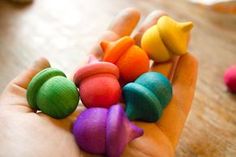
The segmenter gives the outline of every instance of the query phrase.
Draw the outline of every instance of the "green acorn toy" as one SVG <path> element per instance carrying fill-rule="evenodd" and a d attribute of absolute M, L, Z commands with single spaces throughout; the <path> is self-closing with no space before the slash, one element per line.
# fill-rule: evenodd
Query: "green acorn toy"
<path fill-rule="evenodd" d="M 67 79 L 65 74 L 61 71 L 57 69 L 53 68 L 46 68 L 38 73 L 36 76 L 34 76 L 29 85 L 27 91 L 27 100 L 30 106 L 35 110 L 40 110 L 44 113 L 54 118 L 61 119 L 66 117 L 72 113 L 77 107 L 79 100 L 79 94 L 77 89 L 74 83 L 68 79 Z"/>

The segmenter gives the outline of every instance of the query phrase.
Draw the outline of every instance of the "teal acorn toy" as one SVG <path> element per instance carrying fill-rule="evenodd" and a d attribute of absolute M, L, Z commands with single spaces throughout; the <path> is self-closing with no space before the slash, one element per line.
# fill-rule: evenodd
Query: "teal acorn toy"
<path fill-rule="evenodd" d="M 79 100 L 79 94 L 77 89 L 74 83 L 68 79 L 67 79 L 65 74 L 61 71 L 57 69 L 53 68 L 47 68 L 38 73 L 31 81 L 28 87 L 27 92 L 27 100 L 30 106 L 35 110 L 40 110 L 44 113 L 54 118 L 60 119 L 64 118 L 72 113 L 77 107 Z"/>
<path fill-rule="evenodd" d="M 135 81 L 136 82 L 126 84 L 123 88 L 123 93 L 126 105 L 126 113 L 129 119 L 132 120 L 139 120 L 149 122 L 155 122 L 161 117 L 163 109 L 165 108 L 170 101 L 172 97 L 172 86 L 168 79 L 163 75 L 161 73 L 153 72 L 147 72 L 138 77 Z"/>

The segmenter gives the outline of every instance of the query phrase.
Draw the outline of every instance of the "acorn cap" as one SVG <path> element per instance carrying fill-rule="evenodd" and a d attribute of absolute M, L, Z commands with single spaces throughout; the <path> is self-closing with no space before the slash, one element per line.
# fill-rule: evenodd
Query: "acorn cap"
<path fill-rule="evenodd" d="M 125 36 L 116 41 L 112 42 L 102 41 L 100 45 L 104 52 L 104 56 L 103 60 L 109 62 L 113 63 L 115 64 L 119 59 L 131 46 L 135 44 L 134 40 L 128 36 Z"/>
<path fill-rule="evenodd" d="M 149 72 L 142 74 L 140 77 L 135 80 L 135 83 L 137 83 L 145 87 L 151 91 L 157 98 L 162 106 L 162 108 L 165 108 L 166 106 L 170 101 L 172 97 L 172 87 L 170 82 L 165 76 L 160 73 L 154 72 Z"/>
<path fill-rule="evenodd" d="M 161 116 L 162 112 L 162 106 L 157 98 L 150 90 L 146 88 L 141 85 L 134 83 L 129 83 L 123 87 L 123 93 L 126 104 L 126 113 L 129 119 L 132 120 L 140 120 L 150 122 L 154 122 L 158 120 Z"/>
<path fill-rule="evenodd" d="M 164 44 L 161 38 L 160 34 L 158 30 L 157 25 L 153 25 L 153 26 L 146 30 L 143 35 L 141 41 L 141 46 L 144 51 L 148 54 L 150 58 L 154 60 L 156 62 L 161 62 L 169 60 L 172 55 Z"/>
<path fill-rule="evenodd" d="M 184 23 L 177 22 L 171 18 L 167 16 L 163 16 L 158 20 L 157 25 L 158 29 L 160 33 L 161 38 L 167 47 L 173 54 L 180 55 L 187 53 L 187 49 L 190 32 L 193 26 L 193 23 L 191 22 L 182 22 Z"/>
<path fill-rule="evenodd" d="M 33 77 L 33 78 L 29 84 L 27 88 L 27 100 L 29 104 L 32 108 L 36 110 L 39 109 L 37 105 L 37 94 L 42 85 L 48 80 L 53 77 L 57 76 L 61 76 L 66 77 L 66 75 L 61 71 L 57 69 L 53 68 L 47 68 L 41 71 Z"/>
<path fill-rule="evenodd" d="M 40 72 L 33 78 L 28 87 L 27 94 L 27 99 L 31 107 L 36 110 L 39 109 L 44 113 L 54 118 L 55 118 L 59 119 L 64 118 L 73 112 L 76 108 L 78 104 L 79 100 L 79 95 L 76 87 L 74 83 L 68 79 L 66 77 L 64 73 L 59 70 L 52 68 L 48 68 Z"/>
<path fill-rule="evenodd" d="M 141 75 L 141 76 L 136 79 L 134 83 L 130 83 L 124 86 L 123 89 L 124 98 L 126 103 L 126 112 L 130 120 L 141 120 L 150 122 L 154 122 L 158 120 L 161 116 L 163 110 L 170 101 L 172 97 L 172 87 L 168 79 L 163 75 L 159 73 L 155 72 L 148 72 Z"/>
<path fill-rule="evenodd" d="M 80 82 L 84 79 L 91 76 L 98 74 L 107 73 L 105 74 L 110 74 L 114 75 L 118 80 L 119 76 L 119 70 L 117 66 L 111 63 L 107 62 L 94 62 L 89 64 L 88 64 L 83 67 L 79 69 L 78 69 L 74 76 L 74 81 L 77 86 L 79 86 Z"/>

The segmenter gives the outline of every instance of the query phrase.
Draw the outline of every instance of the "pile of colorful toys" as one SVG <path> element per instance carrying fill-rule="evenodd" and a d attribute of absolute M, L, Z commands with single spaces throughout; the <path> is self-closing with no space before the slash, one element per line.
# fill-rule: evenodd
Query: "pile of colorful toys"
<path fill-rule="evenodd" d="M 159 120 L 164 109 L 172 99 L 172 86 L 170 80 L 160 73 L 150 71 L 149 58 L 157 62 L 164 62 L 169 60 L 174 56 L 186 54 L 190 32 L 193 26 L 192 22 L 179 23 L 167 16 L 162 16 L 155 25 L 148 29 L 144 34 L 141 41 L 141 47 L 137 46 L 131 37 L 125 36 L 114 42 L 109 42 L 105 41 L 101 42 L 101 48 L 103 49 L 104 55 L 102 60 L 93 60 L 76 71 L 73 82 L 66 78 L 65 74 L 61 71 L 53 68 L 48 68 L 40 72 L 33 78 L 28 87 L 27 94 L 27 99 L 30 105 L 34 110 L 38 110 L 52 117 L 60 119 L 68 116 L 76 110 L 80 98 L 86 109 L 82 112 L 74 123 L 72 131 L 79 147 L 89 153 L 105 155 L 109 157 L 119 157 L 127 144 L 134 139 L 143 135 L 143 130 L 134 125 L 130 120 L 134 120 L 148 122 L 155 122 Z"/>

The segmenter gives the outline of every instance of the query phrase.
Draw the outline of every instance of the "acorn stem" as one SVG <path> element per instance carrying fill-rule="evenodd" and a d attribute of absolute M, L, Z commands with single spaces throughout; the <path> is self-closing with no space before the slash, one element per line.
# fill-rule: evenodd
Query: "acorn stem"
<path fill-rule="evenodd" d="M 184 23 L 180 23 L 180 26 L 182 30 L 186 32 L 190 31 L 193 27 L 193 23 L 191 22 L 182 22 Z"/>

